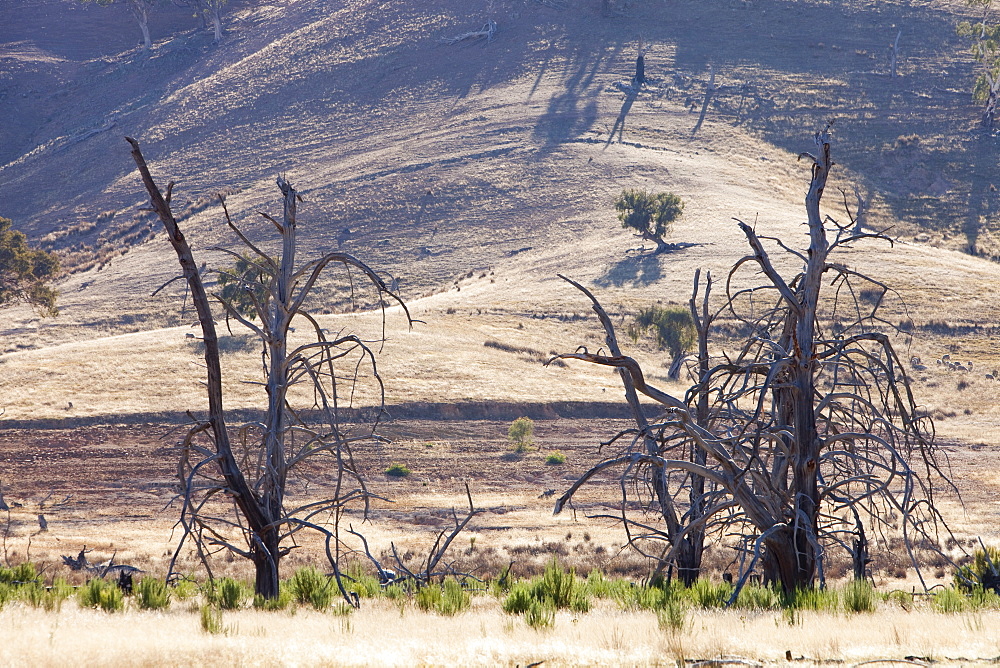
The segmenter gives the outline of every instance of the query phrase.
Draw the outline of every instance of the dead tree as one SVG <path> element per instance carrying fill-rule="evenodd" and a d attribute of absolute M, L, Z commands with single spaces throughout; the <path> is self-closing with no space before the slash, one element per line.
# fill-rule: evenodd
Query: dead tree
<path fill-rule="evenodd" d="M 136 141 L 129 138 L 134 158 L 156 214 L 163 223 L 181 265 L 203 332 L 209 406 L 208 418 L 196 421 L 183 441 L 178 469 L 182 506 L 182 536 L 171 562 L 171 574 L 188 540 L 192 541 L 211 577 L 210 555 L 222 549 L 254 563 L 256 593 L 266 598 L 278 597 L 280 560 L 293 548 L 299 533 L 310 529 L 324 538 L 326 556 L 346 598 L 338 566 L 341 545 L 338 531 L 341 516 L 348 504 L 361 503 L 366 511 L 371 497 L 353 459 L 352 444 L 379 438 L 374 433 L 382 403 L 370 424 L 350 425 L 346 420 L 352 394 L 366 377 L 378 397 L 383 397 L 382 383 L 376 368 L 374 351 L 357 335 L 345 334 L 332 338 L 302 306 L 324 270 L 338 264 L 362 274 L 376 290 L 384 306 L 383 294 L 405 307 L 370 267 L 347 253 L 331 252 L 303 264 L 296 264 L 297 192 L 285 178 L 277 178 L 284 206 L 282 220 L 261 214 L 280 234 L 281 252 L 276 259 L 261 250 L 231 221 L 222 200 L 228 226 L 257 265 L 260 282 L 245 287 L 257 316 L 254 323 L 230 302 L 217 297 L 227 316 L 252 331 L 261 341 L 266 408 L 260 420 L 241 425 L 232 440 L 224 411 L 218 340 L 212 308 L 193 254 L 170 209 L 172 181 L 163 194 L 153 181 Z M 328 497 L 287 505 L 288 485 L 308 464 L 322 465 L 332 481 Z M 292 347 L 287 336 L 295 319 L 303 320 L 311 334 L 310 340 Z M 290 390 L 297 385 L 304 388 L 293 395 Z M 299 404 L 306 395 L 311 405 Z M 241 252 L 225 251 L 240 258 Z"/>
<path fill-rule="evenodd" d="M 902 30 L 899 30 L 893 43 L 889 48 L 890 69 L 889 74 L 890 78 L 895 79 L 897 75 L 897 66 L 899 50 L 899 41 L 902 34 Z"/>
<path fill-rule="evenodd" d="M 638 52 L 635 67 L 635 73 L 632 80 L 632 87 L 638 90 L 645 84 L 647 80 L 645 74 L 645 55 L 648 49 L 649 48 L 644 47 L 642 39 L 640 37 L 638 48 Z"/>
<path fill-rule="evenodd" d="M 630 543 L 637 549 L 658 562 L 657 570 L 676 571 L 678 577 L 688 586 L 699 578 L 704 544 L 705 478 L 695 470 L 675 470 L 661 463 L 661 457 L 674 455 L 704 465 L 704 455 L 688 442 L 665 438 L 657 425 L 649 422 L 639 401 L 637 390 L 645 394 L 650 390 L 642 379 L 638 366 L 623 362 L 619 367 L 625 394 L 636 428 L 621 432 L 604 445 L 611 445 L 626 438 L 630 439 L 623 451 L 590 471 L 556 502 L 555 513 L 559 513 L 579 486 L 600 470 L 619 465 L 624 467 L 621 488 L 623 492 L 621 519 Z M 697 299 L 700 283 L 700 272 L 696 277 L 691 303 L 692 313 L 699 336 L 699 368 L 708 364 L 706 336 L 713 316 L 707 311 L 711 280 L 709 276 L 701 314 L 697 313 Z M 610 359 L 632 361 L 622 355 L 612 321 L 594 295 L 578 282 L 560 276 L 588 297 L 601 323 Z M 647 522 L 629 518 L 625 514 L 630 486 L 633 492 L 649 498 L 648 506 L 654 507 L 665 528 L 655 528 Z M 690 394 L 698 407 L 694 411 L 696 421 L 702 416 L 708 421 L 707 392 L 699 389 Z M 669 556 L 647 552 L 643 545 L 651 541 L 665 541 L 672 549 Z M 660 402 L 675 409 L 688 409 L 685 402 L 659 392 Z M 570 357 L 605 364 L 592 355 L 580 352 L 553 358 Z M 637 453 L 646 455 L 649 459 L 632 457 Z"/>
<path fill-rule="evenodd" d="M 557 357 L 616 367 L 628 375 L 635 389 L 661 404 L 665 413 L 635 436 L 657 447 L 632 448 L 602 461 L 586 473 L 556 502 L 557 513 L 583 483 L 602 470 L 622 467 L 622 490 L 627 479 L 669 487 L 665 495 L 677 499 L 685 489 L 698 517 L 677 534 L 669 522 L 664 530 L 625 516 L 625 503 L 621 518 L 627 528 L 642 526 L 642 538 L 666 540 L 667 548 L 660 562 L 674 562 L 687 547 L 684 541 L 697 528 L 737 537 L 744 555 L 738 588 L 754 570 L 789 592 L 823 581 L 823 557 L 837 547 L 851 554 L 850 537 L 857 535 L 854 514 L 863 519 L 885 546 L 892 530 L 899 530 L 919 575 L 914 543 L 937 544 L 936 532 L 948 530 L 934 504 L 935 484 L 949 484 L 936 459 L 932 422 L 919 414 L 900 361 L 875 307 L 863 307 L 857 296 L 860 284 L 890 292 L 886 285 L 830 260 L 830 253 L 864 239 L 887 239 L 878 233 L 853 234 L 852 228 L 820 215 L 820 203 L 831 166 L 829 135 L 816 134 L 817 155 L 802 154 L 812 162 L 812 177 L 806 201 L 811 244 L 805 252 L 792 249 L 778 239 L 760 236 L 748 224 L 739 223 L 752 252 L 735 264 L 726 282 L 725 310 L 751 334 L 738 350 L 699 364 L 696 385 L 683 401 L 646 383 L 640 364 L 608 345 L 609 354 L 578 351 Z M 777 270 L 763 243 L 771 242 L 805 268 L 788 279 Z M 745 267 L 752 267 L 766 278 L 766 283 L 737 289 Z M 705 480 L 710 487 L 699 494 L 690 481 Z M 833 288 L 831 296 L 821 293 L 826 278 Z"/>

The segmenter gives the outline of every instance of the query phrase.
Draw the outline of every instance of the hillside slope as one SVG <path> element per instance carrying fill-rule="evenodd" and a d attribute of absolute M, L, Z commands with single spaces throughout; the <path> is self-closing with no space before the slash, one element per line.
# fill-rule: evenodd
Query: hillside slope
<path fill-rule="evenodd" d="M 123 12 L 50 0 L 29 0 L 30 12 L 3 8 L 10 38 L 0 49 L 6 71 L 0 102 L 13 120 L 0 145 L 0 212 L 82 270 L 65 282 L 64 315 L 50 337 L 25 341 L 27 315 L 17 315 L 5 338 L 29 345 L 172 324 L 173 309 L 153 300 L 139 300 L 174 274 L 167 247 L 152 241 L 158 223 L 139 211 L 145 201 L 122 136 L 136 136 L 160 181 L 176 180 L 176 204 L 189 235 L 200 248 L 234 243 L 223 227 L 215 193 L 227 191 L 233 217 L 244 222 L 275 203 L 274 175 L 285 172 L 304 194 L 303 243 L 312 252 L 340 245 L 399 278 L 405 295 L 414 298 L 472 270 L 495 266 L 513 253 L 574 241 L 590 231 L 615 229 L 609 203 L 623 186 L 669 187 L 688 199 L 691 217 L 719 222 L 761 210 L 743 207 L 745 193 L 726 193 L 705 169 L 694 168 L 711 187 L 703 192 L 663 162 L 664 152 L 693 157 L 713 151 L 750 160 L 727 184 L 752 179 L 757 168 L 772 172 L 761 151 L 730 138 L 744 132 L 795 153 L 808 147 L 810 133 L 835 116 L 845 188 L 857 181 L 876 194 L 872 220 L 905 230 L 935 224 L 934 244 L 972 246 L 989 231 L 992 200 L 971 205 L 971 183 L 993 158 L 982 145 L 973 166 L 955 158 L 977 113 L 959 93 L 970 68 L 952 27 L 962 12 L 962 2 L 843 2 L 676 3 L 668 12 L 657 2 L 615 2 L 616 16 L 602 17 L 599 4 L 504 0 L 483 8 L 451 0 L 427 2 L 235 1 L 227 12 L 227 37 L 217 46 L 176 8 L 154 16 L 155 47 L 150 55 L 125 47 L 138 34 Z M 899 22 L 911 36 L 897 81 L 887 84 L 879 45 Z M 630 105 L 614 83 L 630 79 L 640 39 L 646 48 L 651 86 Z M 702 133 L 690 138 L 711 63 L 721 84 Z M 443 43 L 490 20 L 498 21 L 497 39 Z M 919 130 L 923 141 L 896 150 L 901 129 Z M 256 239 L 267 239 L 267 229 L 248 222 Z M 344 304 L 332 298 L 323 308 L 342 311 Z M 983 230 L 968 229 L 971 219 L 987 221 Z M 625 132 L 607 141 L 622 117 Z M 773 172 L 778 188 L 787 171 Z"/>
<path fill-rule="evenodd" d="M 617 3 L 621 14 L 603 18 L 595 1 L 575 11 L 527 0 L 492 2 L 486 10 L 451 0 L 379 3 L 288 0 L 232 6 L 226 39 L 216 47 L 183 16 L 165 16 L 152 55 L 121 47 L 126 24 L 92 6 L 61 28 L 67 36 L 75 26 L 120 37 L 108 53 L 88 47 L 80 34 L 68 41 L 27 39 L 40 34 L 25 15 L 0 55 L 10 67 L 5 100 L 25 137 L 6 134 L 0 149 L 0 211 L 79 269 L 60 282 L 62 315 L 44 320 L 24 308 L 8 309 L 2 333 L 7 419 L 72 419 L 181 410 L 202 405 L 180 286 L 150 295 L 177 273 L 172 252 L 151 216 L 122 135 L 138 138 L 159 182 L 177 181 L 174 203 L 201 259 L 216 267 L 226 260 L 212 246 L 234 246 L 213 193 L 224 191 L 233 217 L 267 248 L 272 240 L 256 211 L 277 212 L 276 174 L 283 173 L 301 190 L 300 236 L 306 257 L 337 247 L 356 253 L 397 283 L 421 323 L 410 333 L 397 315 L 391 319 L 384 369 L 391 403 L 605 401 L 616 388 L 613 376 L 590 369 L 541 369 L 540 358 L 584 344 L 597 348 L 602 340 L 583 297 L 555 276 L 560 272 L 590 285 L 617 319 L 655 300 L 686 302 L 695 269 L 711 270 L 718 281 L 746 249 L 733 217 L 799 245 L 808 168 L 794 157 L 812 146 L 811 133 L 836 114 L 835 171 L 825 204 L 828 214 L 845 219 L 838 191 L 858 183 L 881 191 L 869 222 L 912 238 L 918 222 L 896 214 L 962 208 L 972 173 L 925 147 L 894 154 L 901 117 L 938 133 L 925 141 L 940 144 L 968 128 L 976 110 L 953 92 L 961 68 L 952 27 L 961 3 L 681 2 L 670 13 L 654 2 Z M 930 245 L 908 243 L 860 247 L 843 260 L 884 277 L 903 295 L 887 304 L 890 322 L 912 319 L 917 335 L 906 352 L 932 359 L 947 352 L 967 356 L 985 368 L 996 367 L 990 328 L 1000 315 L 982 287 L 997 282 L 997 264 Z M 659 256 L 643 253 L 615 219 L 610 203 L 625 186 L 672 190 L 684 198 L 687 210 L 671 236 L 680 248 Z M 980 433 L 995 413 L 996 386 L 977 376 L 971 393 L 937 371 L 926 378 L 929 408 L 948 415 L 956 435 Z M 901 19 L 925 40 L 908 53 L 895 89 L 851 68 L 882 68 L 867 46 Z M 363 295 L 353 300 L 331 280 L 314 305 L 320 312 L 339 313 L 371 305 Z M 723 87 L 699 134 L 692 135 L 710 61 Z M 618 84 L 631 78 L 640 37 L 648 48 L 646 90 L 630 101 Z M 240 381 L 254 375 L 255 361 L 232 362 L 234 406 L 254 406 Z M 443 41 L 482 26 L 489 17 L 499 24 L 496 40 Z M 896 191 L 888 159 L 925 170 Z M 927 101 L 909 94 L 937 83 L 950 86 Z M 535 351 L 518 355 L 483 346 L 490 340 Z M 124 348 L 136 353 L 109 371 L 104 361 Z M 945 134 L 940 116 L 947 111 L 963 120 Z M 376 333 L 378 323 L 363 315 L 351 323 Z M 62 4 L 31 0 L 57 17 Z M 889 158 L 867 149 L 890 141 Z M 858 96 L 871 102 L 843 117 Z M 949 184 L 940 196 L 929 195 L 942 178 Z M 933 245 L 950 246 L 937 231 Z"/>

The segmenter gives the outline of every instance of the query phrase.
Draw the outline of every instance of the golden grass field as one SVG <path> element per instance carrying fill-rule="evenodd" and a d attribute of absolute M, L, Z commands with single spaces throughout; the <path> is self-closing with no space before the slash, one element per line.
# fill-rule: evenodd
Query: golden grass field
<path fill-rule="evenodd" d="M 558 613 L 553 629 L 537 631 L 504 614 L 495 600 L 474 596 L 471 609 L 455 617 L 446 617 L 384 602 L 371 603 L 347 617 L 312 611 L 268 613 L 247 610 L 223 613 L 223 634 L 206 634 L 199 626 L 197 604 L 176 603 L 167 613 L 130 612 L 116 615 L 78 608 L 69 601 L 59 614 L 8 606 L 0 614 L 6 637 L 0 652 L 0 662 L 9 667 L 62 666 L 196 666 L 224 664 L 238 666 L 522 666 L 540 663 L 545 666 L 675 666 L 697 659 L 717 661 L 713 665 L 857 665 L 900 666 L 908 656 L 913 665 L 959 666 L 992 664 L 1000 653 L 1000 640 L 993 631 L 1000 622 L 997 611 L 956 615 L 894 609 L 850 616 L 805 612 L 793 626 L 780 613 L 694 612 L 682 632 L 659 629 L 655 614 L 625 611 L 603 604 L 582 615 Z"/>

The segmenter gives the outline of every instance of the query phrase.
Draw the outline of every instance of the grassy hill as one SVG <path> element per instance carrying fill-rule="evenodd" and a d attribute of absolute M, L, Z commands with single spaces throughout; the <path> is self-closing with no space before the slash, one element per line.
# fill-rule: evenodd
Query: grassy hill
<path fill-rule="evenodd" d="M 42 320 L 25 308 L 6 310 L 2 336 L 6 383 L 33 383 L 34 391 L 10 393 L 8 418 L 30 419 L 153 411 L 177 397 L 199 401 L 194 368 L 188 395 L 156 380 L 195 359 L 183 335 L 192 318 L 178 284 L 150 296 L 177 272 L 171 251 L 150 214 L 123 135 L 137 137 L 159 182 L 176 181 L 174 204 L 201 260 L 217 267 L 226 260 L 213 246 L 234 247 L 214 194 L 224 191 L 232 216 L 265 248 L 273 241 L 257 211 L 275 212 L 279 199 L 274 177 L 284 173 L 303 193 L 300 240 L 307 256 L 342 247 L 394 278 L 422 323 L 411 333 L 391 318 L 386 362 L 392 402 L 604 400 L 614 378 L 591 370 L 541 370 L 538 360 L 552 352 L 601 341 L 584 298 L 554 276 L 561 272 L 591 285 L 617 318 L 655 300 L 686 302 L 695 268 L 709 269 L 719 279 L 746 248 L 732 217 L 798 243 L 808 171 L 794 156 L 810 148 L 812 132 L 834 119 L 837 167 L 826 200 L 827 213 L 846 220 L 837 188 L 871 193 L 870 223 L 914 243 L 858 248 L 848 261 L 885 276 L 903 297 L 889 305 L 890 321 L 913 320 L 917 335 L 908 351 L 932 359 L 950 351 L 992 369 L 991 328 L 998 312 L 983 288 L 996 280 L 996 264 L 957 251 L 989 255 L 996 199 L 989 180 L 997 159 L 993 138 L 975 129 L 979 113 L 967 94 L 973 66 L 953 28 L 966 10 L 962 2 L 652 2 L 617 2 L 608 17 L 597 2 L 497 1 L 482 7 L 459 2 L 233 2 L 225 14 L 227 35 L 219 45 L 183 11 L 167 8 L 152 17 L 155 46 L 148 55 L 134 45 L 139 33 L 123 11 L 51 0 L 30 0 L 20 11 L 4 8 L 0 112 L 12 119 L 0 142 L 0 212 L 44 246 L 60 252 L 73 271 L 60 282 L 62 315 Z M 672 190 L 687 202 L 671 239 L 683 248 L 657 257 L 642 252 L 614 218 L 611 201 L 625 186 Z M 81 399 L 98 386 L 90 372 L 68 371 L 37 382 L 38 365 L 96 364 L 123 345 L 142 353 L 106 381 L 124 386 L 117 401 Z M 372 306 L 364 295 L 352 299 L 331 280 L 314 306 L 332 315 Z M 927 405 L 968 421 L 955 379 L 944 375 Z M 648 87 L 630 102 L 618 84 L 630 80 L 640 42 L 647 48 Z M 993 386 L 977 375 L 973 415 L 992 414 Z M 718 88 L 699 134 L 692 136 L 711 67 Z M 494 40 L 448 41 L 489 21 L 499 26 Z M 902 29 L 897 78 L 889 80 L 886 47 Z M 517 354 L 483 346 L 490 340 L 536 352 Z"/>

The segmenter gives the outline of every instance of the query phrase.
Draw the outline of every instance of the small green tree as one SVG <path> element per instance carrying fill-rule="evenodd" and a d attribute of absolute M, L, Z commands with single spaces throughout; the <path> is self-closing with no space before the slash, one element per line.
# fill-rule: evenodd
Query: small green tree
<path fill-rule="evenodd" d="M 669 233 L 672 223 L 682 215 L 683 203 L 680 197 L 674 194 L 665 192 L 654 194 L 646 190 L 634 189 L 624 189 L 614 205 L 623 227 L 635 230 L 642 239 L 655 242 L 657 246 L 656 252 L 662 252 L 668 247 L 663 237 Z"/>
<path fill-rule="evenodd" d="M 532 444 L 534 424 L 530 418 L 526 417 L 520 417 L 512 422 L 508 431 L 508 437 L 510 442 L 514 444 L 519 452 L 522 451 Z"/>
<path fill-rule="evenodd" d="M 957 27 L 957 34 L 970 40 L 970 50 L 979 66 L 973 86 L 973 100 L 984 104 L 982 119 L 984 126 L 991 127 L 995 121 L 995 115 L 1000 104 L 1000 23 L 997 23 L 992 11 L 992 0 L 966 0 L 966 6 L 982 9 L 982 14 L 979 22 L 961 21 Z"/>
<path fill-rule="evenodd" d="M 260 311 L 266 303 L 267 287 L 273 276 L 273 270 L 259 258 L 254 257 L 247 252 L 237 256 L 234 265 L 218 272 L 219 292 L 217 296 L 222 302 L 228 304 L 240 314 L 252 320 L 257 320 Z"/>
<path fill-rule="evenodd" d="M 655 336 L 658 347 L 662 350 L 668 351 L 671 356 L 671 362 L 668 373 L 669 379 L 678 380 L 680 373 L 680 367 L 684 358 L 694 345 L 697 339 L 697 332 L 690 311 L 686 308 L 679 306 L 659 306 L 654 304 L 648 308 L 641 310 L 627 330 L 633 341 L 637 341 L 639 337 L 651 333 Z"/>
<path fill-rule="evenodd" d="M 43 250 L 30 248 L 23 233 L 13 229 L 11 220 L 0 217 L 0 306 L 18 302 L 28 303 L 37 308 L 44 314 L 53 316 L 57 314 L 56 302 L 57 292 L 48 284 L 59 271 L 59 262 L 56 256 Z"/>

